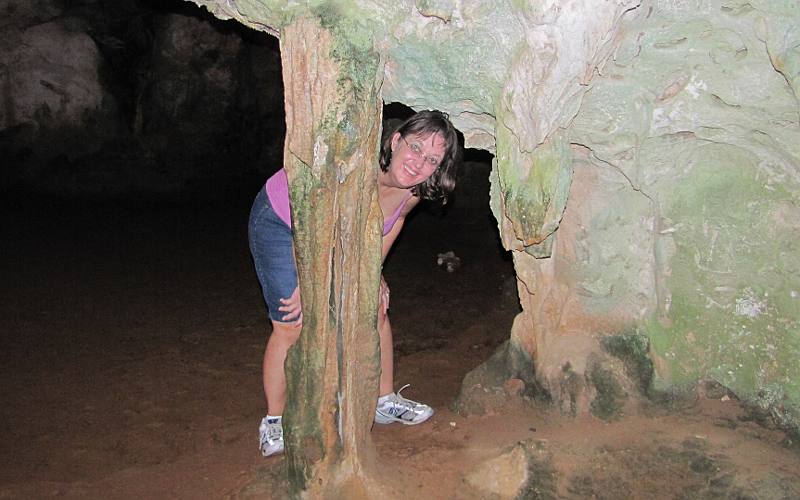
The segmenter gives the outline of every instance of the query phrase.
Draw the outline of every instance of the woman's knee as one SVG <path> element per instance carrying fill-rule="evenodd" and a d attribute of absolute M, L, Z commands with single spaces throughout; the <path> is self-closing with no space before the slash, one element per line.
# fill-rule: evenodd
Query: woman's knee
<path fill-rule="evenodd" d="M 290 323 L 279 322 L 274 320 L 271 322 L 273 330 L 272 336 L 281 342 L 292 346 L 298 339 L 301 331 L 301 326 Z"/>

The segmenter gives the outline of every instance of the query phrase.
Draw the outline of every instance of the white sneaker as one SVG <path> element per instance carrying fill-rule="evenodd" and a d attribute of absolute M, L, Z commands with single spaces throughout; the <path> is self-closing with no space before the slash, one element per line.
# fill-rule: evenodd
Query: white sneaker
<path fill-rule="evenodd" d="M 400 392 L 410 385 L 406 384 L 396 393 L 392 393 L 386 396 L 379 398 L 374 421 L 379 424 L 388 424 L 398 422 L 407 425 L 416 425 L 422 423 L 432 416 L 434 411 L 431 407 L 405 398 L 400 396 Z"/>
<path fill-rule="evenodd" d="M 264 417 L 261 422 L 259 429 L 260 443 L 260 449 L 263 456 L 265 457 L 281 453 L 284 451 L 284 445 L 282 425 L 282 422 L 273 423 L 269 423 L 267 417 Z"/>

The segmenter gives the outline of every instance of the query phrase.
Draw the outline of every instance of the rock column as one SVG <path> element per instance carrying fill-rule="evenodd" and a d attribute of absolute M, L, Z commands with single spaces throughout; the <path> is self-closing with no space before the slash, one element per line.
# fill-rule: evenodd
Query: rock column
<path fill-rule="evenodd" d="M 288 469 L 293 496 L 315 498 L 340 492 L 336 497 L 365 498 L 371 490 L 367 465 L 374 462 L 369 432 L 377 396 L 379 375 L 379 342 L 376 328 L 380 271 L 381 213 L 377 198 L 376 180 L 382 107 L 380 92 L 382 61 L 371 49 L 356 48 L 316 19 L 299 18 L 282 29 L 281 40 L 287 128 L 284 159 L 290 186 L 296 255 L 303 308 L 304 323 L 299 342 L 291 349 L 286 363 L 288 399 L 285 417 Z"/>

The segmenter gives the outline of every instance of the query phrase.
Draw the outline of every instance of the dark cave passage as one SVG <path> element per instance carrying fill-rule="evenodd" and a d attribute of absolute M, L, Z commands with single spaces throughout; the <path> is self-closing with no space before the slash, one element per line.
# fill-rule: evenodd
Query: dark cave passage
<path fill-rule="evenodd" d="M 491 166 L 479 152 L 470 152 L 463 166 L 452 202 L 444 207 L 424 204 L 411 214 L 384 268 L 384 275 L 392 291 L 392 306 L 390 311 L 395 332 L 397 383 L 402 384 L 406 356 L 418 356 L 431 360 L 431 369 L 421 365 L 415 377 L 437 379 L 433 386 L 445 393 L 442 385 L 446 379 L 447 394 L 437 395 L 436 405 L 450 404 L 465 374 L 485 360 L 499 344 L 508 339 L 513 319 L 519 310 L 515 276 L 510 254 L 503 250 L 499 240 L 496 222 L 489 209 L 489 174 Z M 447 256 L 439 266 L 438 257 L 451 251 L 459 261 L 455 270 L 447 272 Z"/>
<path fill-rule="evenodd" d="M 497 223 L 489 208 L 489 179 L 492 157 L 488 152 L 466 148 L 453 197 L 445 206 L 423 201 L 410 215 L 384 266 L 384 276 L 392 291 L 392 303 L 390 311 L 394 333 L 396 384 L 402 386 L 408 358 L 426 360 L 420 363 L 408 363 L 412 368 L 408 375 L 418 386 L 421 380 L 436 379 L 430 387 L 437 389 L 432 403 L 440 407 L 451 403 L 464 375 L 485 360 L 499 344 L 508 339 L 513 319 L 520 309 L 511 254 L 503 249 L 499 239 Z M 389 133 L 396 124 L 412 115 L 415 111 L 400 103 L 389 103 L 384 106 L 384 134 Z M 447 268 L 454 256 L 456 261 L 451 273 Z"/>

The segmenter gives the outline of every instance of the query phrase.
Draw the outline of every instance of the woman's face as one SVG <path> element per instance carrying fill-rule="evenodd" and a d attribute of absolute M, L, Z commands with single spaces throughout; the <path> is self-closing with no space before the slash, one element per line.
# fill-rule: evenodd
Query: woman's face
<path fill-rule="evenodd" d="M 445 149 L 445 141 L 443 136 L 439 133 L 430 134 L 426 136 L 421 136 L 410 134 L 405 137 L 396 132 L 391 140 L 392 154 L 388 172 L 394 180 L 398 187 L 409 188 L 426 181 L 436 170 L 444 157 Z"/>

